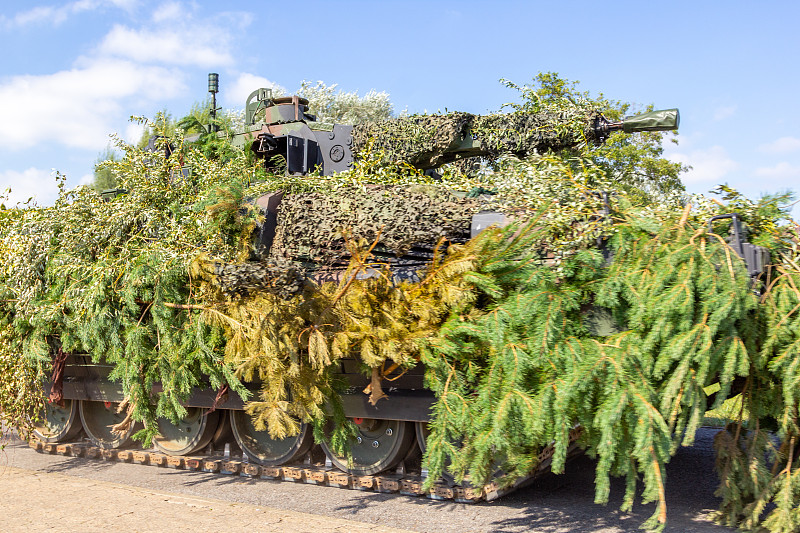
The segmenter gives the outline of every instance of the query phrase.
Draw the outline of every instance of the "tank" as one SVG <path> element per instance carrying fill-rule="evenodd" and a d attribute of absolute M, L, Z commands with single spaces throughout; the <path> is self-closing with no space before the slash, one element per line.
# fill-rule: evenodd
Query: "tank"
<path fill-rule="evenodd" d="M 445 454 L 424 462 L 433 419 L 449 407 L 442 399 L 448 393 L 424 362 L 428 356 L 417 342 L 457 311 L 469 314 L 470 303 L 461 273 L 475 262 L 476 241 L 487 231 L 509 243 L 502 260 L 512 263 L 531 256 L 558 269 L 558 248 L 543 249 L 535 220 L 542 212 L 502 211 L 490 190 L 453 191 L 441 187 L 440 166 L 472 158 L 495 159 L 507 153 L 520 158 L 604 142 L 612 132 L 667 131 L 679 127 L 678 110 L 654 111 L 612 123 L 590 108 L 562 108 L 481 116 L 467 113 L 405 117 L 379 123 L 348 125 L 318 123 L 308 112 L 308 102 L 301 97 L 273 97 L 269 89 L 257 89 L 247 98 L 245 128 L 233 137 L 232 144 L 252 153 L 267 173 L 285 175 L 287 187 L 232 201 L 233 188 L 214 197 L 213 186 L 198 191 L 209 198 L 202 207 L 215 214 L 227 200 L 237 205 L 222 222 L 250 231 L 249 246 L 224 260 L 199 252 L 189 264 L 185 291 L 166 296 L 153 287 L 119 299 L 108 309 L 83 311 L 99 321 L 131 309 L 141 317 L 124 326 L 148 337 L 153 354 L 168 353 L 172 342 L 156 322 L 183 312 L 189 317 L 179 325 L 187 331 L 203 319 L 194 350 L 214 353 L 218 368 L 197 357 L 198 382 L 179 382 L 157 368 L 125 369 L 127 357 L 135 357 L 111 324 L 112 344 L 98 344 L 78 331 L 47 337 L 47 349 L 54 357 L 52 380 L 44 386 L 50 400 L 34 431 L 39 449 L 145 463 L 451 499 L 468 502 L 496 498 L 549 468 L 555 453 L 559 462 L 578 449 L 579 424 L 565 434 L 562 441 L 531 447 L 527 464 L 510 467 L 501 460 L 479 479 L 472 468 L 466 477 L 448 472 Z M 303 190 L 305 177 L 316 182 L 353 171 L 360 163 L 413 166 L 409 182 L 361 182 L 335 191 Z M 154 193 L 122 187 L 104 195 L 104 203 L 92 204 L 95 215 L 107 217 L 110 234 L 142 234 L 143 244 L 161 238 L 159 227 L 144 216 L 127 225 L 115 226 L 116 205 Z M 149 179 L 161 195 L 192 182 L 191 161 L 176 162 L 174 146 L 162 153 L 154 140 Z M 608 216 L 608 197 L 587 195 L 593 210 L 582 222 L 594 224 Z M 401 300 L 414 303 L 413 316 L 380 306 Z M 87 269 L 107 258 L 100 247 L 87 256 Z M 152 447 L 135 443 L 133 437 L 140 429 Z M 92 350 L 61 349 L 68 341 L 72 347 L 91 344 Z M 256 329 L 263 345 L 259 348 L 248 336 Z M 122 283 L 135 283 L 135 278 L 121 273 Z M 236 220 L 251 215 L 252 227 Z M 428 479 L 428 464 L 437 474 Z M 440 427 L 437 439 L 447 438 Z"/>

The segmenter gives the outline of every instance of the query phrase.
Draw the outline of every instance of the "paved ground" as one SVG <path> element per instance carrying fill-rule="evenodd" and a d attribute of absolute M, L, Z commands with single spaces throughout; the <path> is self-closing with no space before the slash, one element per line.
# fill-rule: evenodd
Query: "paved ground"
<path fill-rule="evenodd" d="M 59 473 L 6 467 L 0 469 L 0 530 L 7 533 L 39 531 L 88 532 L 198 532 L 213 531 L 238 532 L 279 531 L 333 533 L 401 533 L 408 530 L 364 524 L 353 521 L 299 512 L 162 492 L 103 481 L 91 480 Z"/>
<path fill-rule="evenodd" d="M 129 464 L 38 454 L 21 442 L 11 442 L 0 457 L 0 531 L 105 531 L 112 527 L 117 531 L 249 531 L 380 532 L 406 530 L 422 532 L 515 532 L 532 531 L 553 533 L 590 531 L 608 533 L 641 531 L 637 528 L 652 512 L 654 507 L 637 505 L 631 514 L 618 511 L 624 490 L 622 482 L 613 483 L 610 503 L 606 506 L 594 505 L 594 463 L 587 456 L 575 459 L 562 476 L 547 476 L 529 487 L 497 501 L 473 505 L 301 484 L 250 479 Z M 712 495 L 717 482 L 713 471 L 712 430 L 701 429 L 694 447 L 680 450 L 667 469 L 668 532 L 732 532 L 711 523 L 709 517 L 719 501 Z"/>

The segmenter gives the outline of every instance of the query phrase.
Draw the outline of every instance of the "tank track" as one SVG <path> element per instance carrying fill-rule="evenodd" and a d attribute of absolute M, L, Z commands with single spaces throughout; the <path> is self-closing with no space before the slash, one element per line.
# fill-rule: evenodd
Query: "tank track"
<path fill-rule="evenodd" d="M 34 438 L 28 441 L 30 447 L 40 453 L 83 458 L 98 461 L 129 463 L 220 475 L 239 476 L 245 478 L 308 484 L 382 493 L 389 493 L 428 498 L 432 500 L 449 500 L 459 503 L 475 503 L 495 500 L 530 484 L 538 478 L 549 472 L 554 450 L 553 446 L 546 447 L 539 453 L 539 463 L 536 469 L 507 486 L 502 486 L 495 482 L 491 482 L 481 487 L 459 485 L 438 481 L 428 492 L 421 489 L 425 478 L 421 472 L 403 473 L 399 472 L 364 476 L 351 475 L 325 464 L 313 464 L 309 453 L 304 461 L 273 467 L 262 466 L 248 462 L 246 457 L 210 455 L 173 456 L 150 450 L 114 449 L 104 449 L 85 442 L 69 443 L 46 443 Z M 579 450 L 575 442 L 580 432 L 577 428 L 570 435 L 569 458 L 577 455 Z"/>

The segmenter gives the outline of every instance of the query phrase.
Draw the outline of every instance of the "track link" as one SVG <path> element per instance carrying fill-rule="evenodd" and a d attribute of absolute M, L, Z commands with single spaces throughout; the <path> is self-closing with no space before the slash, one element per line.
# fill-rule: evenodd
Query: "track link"
<path fill-rule="evenodd" d="M 45 443 L 34 438 L 29 441 L 29 446 L 40 453 L 82 458 L 100 461 L 109 461 L 138 464 L 221 475 L 241 476 L 246 478 L 309 484 L 356 490 L 424 497 L 434 500 L 451 500 L 457 503 L 476 503 L 482 501 L 492 501 L 531 483 L 537 478 L 549 471 L 553 453 L 552 445 L 546 448 L 539 454 L 540 461 L 537 468 L 528 475 L 518 479 L 511 486 L 502 486 L 494 481 L 481 487 L 461 486 L 438 482 L 427 492 L 422 489 L 424 479 L 421 475 L 401 474 L 389 474 L 362 476 L 351 475 L 328 466 L 300 463 L 296 463 L 274 467 L 261 466 L 244 460 L 218 456 L 172 456 L 150 450 L 130 450 L 104 449 L 84 443 L 71 443 L 59 444 Z M 570 455 L 578 450 L 574 443 L 570 449 Z"/>

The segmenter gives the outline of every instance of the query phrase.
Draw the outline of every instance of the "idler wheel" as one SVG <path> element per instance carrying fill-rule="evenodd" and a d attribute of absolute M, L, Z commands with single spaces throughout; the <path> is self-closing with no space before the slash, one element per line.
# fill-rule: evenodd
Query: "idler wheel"
<path fill-rule="evenodd" d="M 159 433 L 155 438 L 153 443 L 156 449 L 165 454 L 177 456 L 193 454 L 205 448 L 211 441 L 219 425 L 220 414 L 218 410 L 207 414 L 206 409 L 195 407 L 188 407 L 186 416 L 176 424 L 165 418 L 159 418 L 157 422 Z"/>
<path fill-rule="evenodd" d="M 231 428 L 236 442 L 252 461 L 265 466 L 276 466 L 296 460 L 309 451 L 313 443 L 313 436 L 309 424 L 301 423 L 299 433 L 295 436 L 282 439 L 272 439 L 267 431 L 257 431 L 253 424 L 251 416 L 242 410 L 230 411 Z"/>
<path fill-rule="evenodd" d="M 405 421 L 368 419 L 355 418 L 353 420 L 358 428 L 359 433 L 355 441 L 351 443 L 352 465 L 348 465 L 347 458 L 335 454 L 326 443 L 322 443 L 323 450 L 328 458 L 337 468 L 354 475 L 372 475 L 394 467 L 405 458 L 414 442 L 415 433 L 413 424 Z"/>
<path fill-rule="evenodd" d="M 132 436 L 141 426 L 137 423 L 130 423 L 126 431 L 119 434 L 111 431 L 111 427 L 121 423 L 126 417 L 126 412 L 117 413 L 118 404 L 109 402 L 95 401 L 80 401 L 80 416 L 84 430 L 91 441 L 96 446 L 106 449 L 114 449 L 129 446 L 132 442 Z"/>
<path fill-rule="evenodd" d="M 47 402 L 39 420 L 35 421 L 33 433 L 40 440 L 47 443 L 52 443 L 63 442 L 71 440 L 78 436 L 82 429 L 79 417 L 78 401 L 66 399 L 62 401 L 65 406 L 61 407 L 53 403 Z"/>

